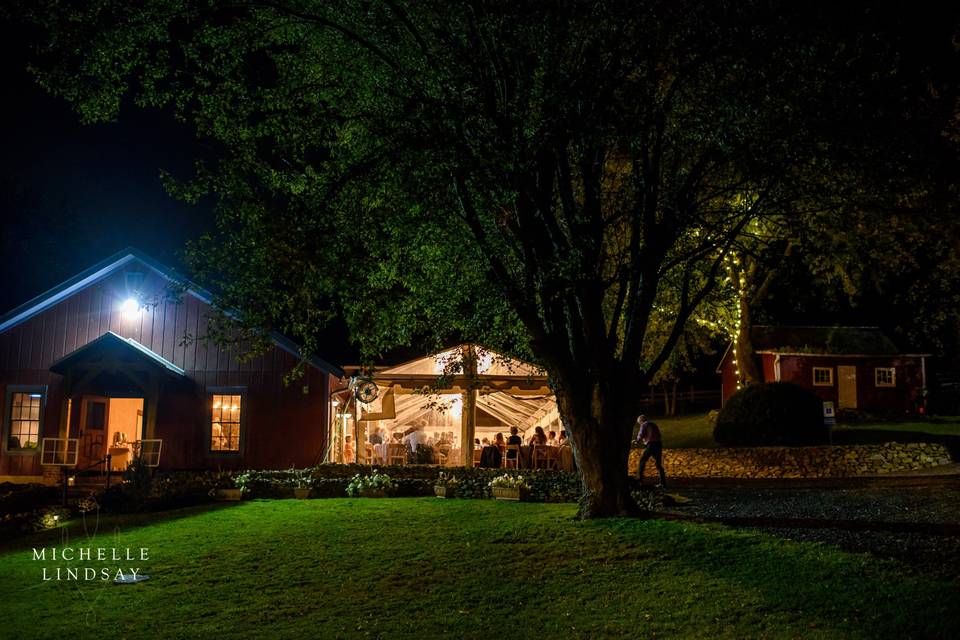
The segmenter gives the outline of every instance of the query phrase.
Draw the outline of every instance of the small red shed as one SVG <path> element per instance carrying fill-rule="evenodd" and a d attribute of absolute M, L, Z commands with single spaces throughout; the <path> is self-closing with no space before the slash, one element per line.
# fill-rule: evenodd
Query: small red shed
<path fill-rule="evenodd" d="M 886 412 L 911 413 L 920 411 L 926 382 L 925 359 L 930 355 L 901 353 L 890 339 L 877 327 L 789 327 L 757 325 L 751 328 L 751 337 L 764 382 L 784 381 L 793 383 L 811 390 L 825 401 L 833 401 L 836 408 Z M 717 371 L 721 376 L 723 402 L 737 391 L 738 378 L 732 343 L 724 354 Z"/>
<path fill-rule="evenodd" d="M 0 397 L 4 400 L 0 438 L 0 481 L 43 481 L 40 451 L 43 438 L 79 438 L 79 468 L 110 456 L 113 469 L 125 467 L 138 440 L 161 439 L 160 467 L 170 469 L 279 468 L 310 466 L 323 458 L 330 421 L 328 396 L 342 370 L 312 355 L 304 377 L 294 385 L 284 386 L 283 377 L 301 358 L 298 347 L 279 334 L 272 334 L 273 348 L 252 360 L 241 360 L 233 350 L 186 337 L 204 336 L 211 307 L 210 295 L 170 269 L 137 250 L 127 248 L 0 318 Z M 171 283 L 185 292 L 172 298 Z"/>

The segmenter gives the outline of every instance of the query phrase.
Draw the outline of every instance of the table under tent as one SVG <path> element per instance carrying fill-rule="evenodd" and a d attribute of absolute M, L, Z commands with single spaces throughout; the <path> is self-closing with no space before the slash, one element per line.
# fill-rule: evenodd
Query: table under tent
<path fill-rule="evenodd" d="M 429 447 L 437 446 L 438 454 L 434 461 L 449 466 L 473 466 L 475 458 L 473 442 L 477 439 L 493 441 L 497 433 L 510 436 L 510 426 L 517 426 L 525 443 L 538 425 L 546 431 L 561 431 L 556 402 L 544 373 L 533 365 L 509 359 L 488 349 L 472 345 L 461 345 L 436 354 L 375 371 L 371 377 L 379 392 L 375 399 L 367 403 L 356 400 L 350 389 L 335 391 L 331 399 L 333 417 L 326 461 L 370 463 L 377 461 L 388 463 L 387 444 L 398 442 L 413 429 L 422 429 Z M 378 432 L 385 442 L 375 448 L 370 443 L 370 435 Z"/>

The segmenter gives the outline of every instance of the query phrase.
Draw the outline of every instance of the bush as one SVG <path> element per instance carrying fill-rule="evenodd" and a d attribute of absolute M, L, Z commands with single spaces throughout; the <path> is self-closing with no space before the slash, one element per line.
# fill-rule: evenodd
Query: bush
<path fill-rule="evenodd" d="M 821 399 L 810 391 L 790 383 L 777 382 L 749 386 L 733 395 L 723 407 L 717 419 L 713 434 L 717 443 L 728 446 L 793 446 L 823 444 L 829 441 L 829 428 L 824 425 Z"/>
<path fill-rule="evenodd" d="M 16 514 L 31 511 L 39 505 L 56 502 L 60 493 L 60 486 L 50 486 L 38 484 L 25 484 L 4 483 L 0 485 L 0 517 L 10 514 Z"/>

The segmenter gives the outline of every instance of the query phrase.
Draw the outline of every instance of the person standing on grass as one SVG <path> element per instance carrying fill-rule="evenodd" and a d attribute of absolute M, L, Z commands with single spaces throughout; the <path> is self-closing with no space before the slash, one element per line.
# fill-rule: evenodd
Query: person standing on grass
<path fill-rule="evenodd" d="M 653 457 L 659 476 L 661 488 L 666 488 L 666 479 L 662 461 L 662 438 L 660 428 L 652 421 L 648 420 L 644 414 L 637 417 L 637 423 L 640 427 L 637 436 L 637 442 L 644 446 L 644 451 L 639 462 L 638 477 L 642 486 L 644 468 L 649 458 Z"/>

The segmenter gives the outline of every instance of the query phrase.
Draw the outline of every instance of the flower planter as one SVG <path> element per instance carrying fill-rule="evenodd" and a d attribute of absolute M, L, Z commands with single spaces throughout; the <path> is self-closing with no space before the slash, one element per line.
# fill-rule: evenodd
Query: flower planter
<path fill-rule="evenodd" d="M 498 500 L 515 501 L 521 501 L 523 492 L 520 487 L 507 487 L 493 486 L 491 490 L 494 498 Z"/>
<path fill-rule="evenodd" d="M 386 497 L 386 491 L 382 489 L 369 488 L 359 489 L 359 496 L 367 498 L 382 498 Z"/>
<path fill-rule="evenodd" d="M 434 486 L 435 496 L 443 498 L 453 498 L 455 495 L 455 489 L 452 487 L 436 485 Z"/>
<path fill-rule="evenodd" d="M 216 500 L 221 501 L 240 501 L 242 498 L 242 489 L 217 489 L 215 496 Z"/>
<path fill-rule="evenodd" d="M 300 499 L 304 499 L 308 498 L 311 490 L 309 487 L 297 487 L 293 490 L 295 498 Z"/>

